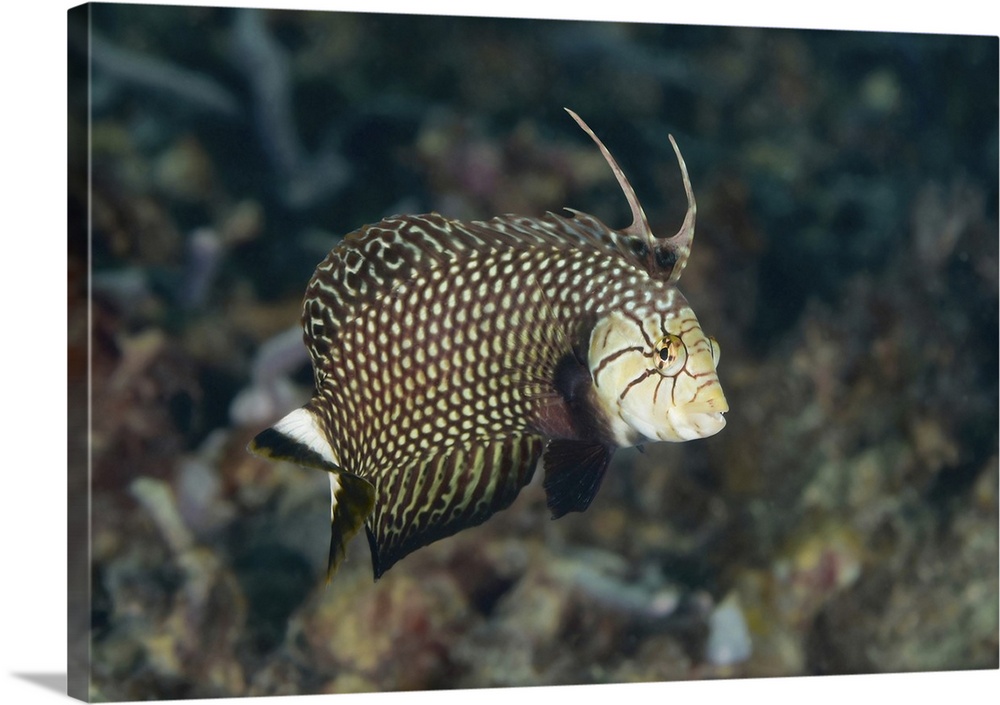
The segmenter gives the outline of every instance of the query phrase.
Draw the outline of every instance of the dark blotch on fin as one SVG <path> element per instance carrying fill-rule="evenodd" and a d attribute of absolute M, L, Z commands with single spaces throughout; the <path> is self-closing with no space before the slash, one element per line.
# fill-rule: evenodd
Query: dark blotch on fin
<path fill-rule="evenodd" d="M 552 440 L 547 444 L 543 456 L 545 475 L 543 484 L 547 498 L 547 504 L 554 520 L 572 511 L 582 512 L 587 509 L 597 492 L 614 451 L 612 447 L 600 443 L 560 440 Z"/>
<path fill-rule="evenodd" d="M 338 487 L 334 494 L 335 503 L 331 523 L 331 538 L 327 576 L 328 584 L 345 557 L 347 544 L 361 528 L 373 509 L 375 500 L 375 489 L 371 483 L 354 475 L 346 473 L 337 473 Z"/>

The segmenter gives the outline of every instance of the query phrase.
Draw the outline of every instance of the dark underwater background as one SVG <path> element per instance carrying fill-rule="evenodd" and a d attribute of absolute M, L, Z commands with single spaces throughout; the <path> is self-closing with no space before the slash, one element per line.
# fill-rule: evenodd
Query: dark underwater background
<path fill-rule="evenodd" d="M 70 22 L 70 265 L 70 418 L 79 420 L 89 371 L 92 380 L 90 596 L 71 613 L 71 655 L 89 642 L 94 701 L 998 668 L 998 39 L 989 37 L 94 4 L 87 23 Z M 683 194 L 667 134 L 674 134 L 687 161 L 699 207 L 697 237 L 680 287 L 722 350 L 720 376 L 731 407 L 726 428 L 712 439 L 620 452 L 589 510 L 550 522 L 539 473 L 511 507 L 479 526 L 419 550 L 373 584 L 367 544 L 359 537 L 329 588 L 324 577 L 329 535 L 328 483 L 321 473 L 250 456 L 244 446 L 255 433 L 309 398 L 312 381 L 298 327 L 300 301 L 313 268 L 346 232 L 392 214 L 430 211 L 477 220 L 508 212 L 533 216 L 571 206 L 623 228 L 630 214 L 611 172 L 563 107 L 578 111 L 607 145 L 631 179 L 656 234 L 672 235 L 684 216 Z M 86 498 L 86 474 L 71 475 L 71 500 Z M 70 535 L 86 536 L 86 516 L 76 513 Z M 92 237 L 82 227 L 90 198 Z"/>

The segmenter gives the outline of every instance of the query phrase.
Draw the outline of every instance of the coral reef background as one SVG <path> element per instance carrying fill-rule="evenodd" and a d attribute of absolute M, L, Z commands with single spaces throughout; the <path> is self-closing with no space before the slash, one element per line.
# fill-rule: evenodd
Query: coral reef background
<path fill-rule="evenodd" d="M 70 403 L 93 388 L 90 626 L 75 630 L 92 648 L 90 695 L 95 701 L 983 668 L 998 667 L 998 38 L 99 4 L 91 6 L 90 35 L 71 24 L 70 65 L 92 70 L 71 75 L 70 132 L 91 173 L 71 173 L 70 214 L 80 219 L 92 207 L 92 239 L 70 237 Z M 311 377 L 297 325 L 302 293 L 316 263 L 347 231 L 394 213 L 431 211 L 468 219 L 577 207 L 618 228 L 629 220 L 624 201 L 602 158 L 561 108 L 583 115 L 629 174 L 656 234 L 674 233 L 685 208 L 667 133 L 675 134 L 688 164 L 699 205 L 698 232 L 682 288 L 722 351 L 720 373 L 731 407 L 725 431 L 704 441 L 621 452 L 589 511 L 550 522 L 539 482 L 488 523 L 420 550 L 373 584 L 364 539 L 355 542 L 333 584 L 323 584 L 328 538 L 328 484 L 319 473 L 248 456 L 244 446 L 253 434 L 309 397 Z M 76 474 L 74 498 L 87 497 L 87 476 Z M 88 329 L 88 244 L 93 266 Z"/>

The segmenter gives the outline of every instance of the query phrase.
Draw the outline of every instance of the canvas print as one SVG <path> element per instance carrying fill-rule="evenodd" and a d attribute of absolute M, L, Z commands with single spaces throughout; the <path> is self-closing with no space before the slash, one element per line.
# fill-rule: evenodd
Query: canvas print
<path fill-rule="evenodd" d="M 94 702 L 980 669 L 998 668 L 998 37 L 94 3 L 69 11 L 69 692 Z"/>

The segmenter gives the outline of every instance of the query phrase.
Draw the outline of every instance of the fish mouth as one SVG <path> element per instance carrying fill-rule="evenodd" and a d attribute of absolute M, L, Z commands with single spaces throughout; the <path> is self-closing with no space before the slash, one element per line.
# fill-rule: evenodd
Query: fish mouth
<path fill-rule="evenodd" d="M 681 422 L 675 423 L 675 427 L 681 436 L 688 440 L 710 437 L 720 432 L 726 426 L 726 420 L 723 412 L 719 411 L 712 412 L 685 413 Z"/>
<path fill-rule="evenodd" d="M 726 419 L 724 414 L 728 411 L 728 405 L 720 390 L 717 396 L 676 407 L 669 412 L 671 426 L 674 434 L 683 441 L 692 440 L 709 437 L 718 433 L 726 426 Z"/>
<path fill-rule="evenodd" d="M 692 401 L 681 404 L 676 408 L 682 415 L 696 415 L 703 414 L 720 416 L 729 410 L 729 405 L 720 385 L 716 383 L 700 391 Z"/>
<path fill-rule="evenodd" d="M 704 401 L 694 402 L 677 407 L 678 412 L 685 415 L 718 415 L 720 416 L 729 410 L 728 405 L 724 397 L 717 400 L 713 399 Z"/>

